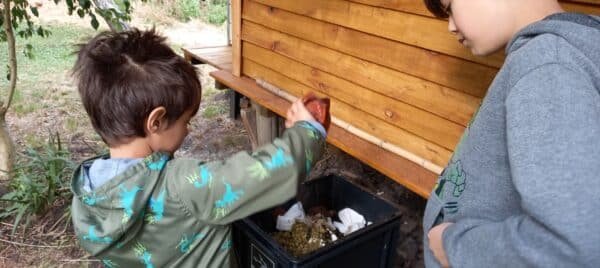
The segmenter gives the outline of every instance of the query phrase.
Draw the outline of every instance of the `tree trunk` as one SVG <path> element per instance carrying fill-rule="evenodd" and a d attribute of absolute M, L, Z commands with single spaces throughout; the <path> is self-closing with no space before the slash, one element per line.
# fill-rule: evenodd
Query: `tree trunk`
<path fill-rule="evenodd" d="M 15 151 L 14 145 L 9 133 L 6 123 L 5 118 L 5 113 L 0 116 L 0 171 L 0 180 L 5 180 L 10 179 L 13 166 Z"/>
<path fill-rule="evenodd" d="M 6 101 L 6 105 L 0 101 L 0 179 L 10 178 L 15 152 L 13 143 L 8 132 L 5 119 L 6 113 L 12 102 L 12 101 L 16 87 L 17 77 L 16 43 L 12 27 L 12 23 L 10 11 L 10 0 L 2 0 L 3 6 L 3 26 L 6 34 L 8 47 L 8 54 L 10 73 L 10 79 L 8 91 L 8 98 Z"/>

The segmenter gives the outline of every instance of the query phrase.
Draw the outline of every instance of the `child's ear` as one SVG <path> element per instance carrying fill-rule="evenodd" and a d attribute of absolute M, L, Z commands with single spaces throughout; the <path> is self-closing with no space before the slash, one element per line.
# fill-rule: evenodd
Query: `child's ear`
<path fill-rule="evenodd" d="M 165 116 L 166 118 L 166 111 L 165 107 L 161 106 L 152 110 L 149 115 L 146 122 L 145 129 L 147 133 L 155 133 L 163 128 L 166 123 Z"/>

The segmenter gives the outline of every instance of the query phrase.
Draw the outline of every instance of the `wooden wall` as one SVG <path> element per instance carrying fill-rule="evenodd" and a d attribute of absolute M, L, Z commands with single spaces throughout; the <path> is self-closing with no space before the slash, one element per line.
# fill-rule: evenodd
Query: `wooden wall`
<path fill-rule="evenodd" d="M 473 56 L 447 32 L 447 22 L 432 17 L 420 0 L 242 0 L 241 43 L 241 73 L 252 78 L 263 79 L 297 96 L 310 91 L 331 97 L 333 115 L 386 141 L 411 152 L 441 167 L 445 166 L 464 129 L 476 109 L 504 59 L 503 51 L 486 58 Z M 600 15 L 600 2 L 595 0 L 563 2 L 565 9 Z M 422 184 L 430 188 L 434 183 L 433 179 Z M 404 183 L 411 178 L 395 178 L 398 182 Z"/>

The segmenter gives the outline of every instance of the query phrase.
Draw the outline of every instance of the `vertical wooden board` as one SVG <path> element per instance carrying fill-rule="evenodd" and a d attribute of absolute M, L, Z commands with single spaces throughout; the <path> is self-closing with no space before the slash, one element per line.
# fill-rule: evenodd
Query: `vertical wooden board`
<path fill-rule="evenodd" d="M 280 70 L 283 74 L 308 86 L 320 90 L 328 95 L 341 100 L 356 108 L 371 114 L 383 120 L 449 149 L 453 149 L 464 131 L 464 127 L 425 111 L 376 93 L 370 90 L 329 74 L 316 68 L 305 65 L 247 42 L 243 44 L 243 56 L 273 69 Z"/>
<path fill-rule="evenodd" d="M 241 73 L 241 34 L 242 12 L 242 0 L 232 0 L 231 5 L 232 13 L 232 74 L 239 77 Z"/>
<path fill-rule="evenodd" d="M 242 34 L 243 40 L 273 51 L 308 65 L 313 66 L 350 81 L 384 95 L 412 105 L 464 126 L 469 122 L 474 112 L 480 104 L 480 99 L 464 93 L 381 66 L 295 37 L 276 31 L 246 20 L 243 25 Z"/>
<path fill-rule="evenodd" d="M 376 63 L 396 70 L 417 77 L 467 93 L 476 97 L 483 97 L 497 72 L 496 68 L 490 67 L 422 49 L 331 24 L 270 7 L 251 1 L 245 0 L 243 18 L 248 20 L 288 34 L 364 60 Z"/>
<path fill-rule="evenodd" d="M 451 151 L 421 138 L 400 128 L 396 127 L 367 113 L 357 109 L 333 97 L 329 96 L 331 99 L 331 114 L 347 122 L 352 121 L 359 128 L 385 141 L 398 146 L 415 154 L 437 165 L 442 166 L 446 165 L 451 155 Z M 319 97 L 327 96 L 326 93 L 309 87 L 299 82 L 287 77 L 277 71 L 268 68 L 247 58 L 243 58 L 243 74 L 252 78 L 265 80 L 293 95 L 299 97 L 311 92 L 315 92 Z"/>
<path fill-rule="evenodd" d="M 447 32 L 448 23 L 437 19 L 355 3 L 344 0 L 330 0 L 326 1 L 318 0 L 289 1 L 273 0 L 253 0 L 262 4 L 282 9 L 291 12 L 356 30 L 415 46 L 498 68 L 502 66 L 504 59 L 504 50 L 486 57 L 476 56 L 458 42 L 456 37 Z"/>

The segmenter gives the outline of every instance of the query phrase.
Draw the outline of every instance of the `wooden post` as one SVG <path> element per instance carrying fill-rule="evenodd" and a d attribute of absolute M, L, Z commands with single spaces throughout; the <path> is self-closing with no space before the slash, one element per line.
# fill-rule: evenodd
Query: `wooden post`
<path fill-rule="evenodd" d="M 242 15 L 241 17 L 242 9 L 242 0 L 232 0 L 231 5 L 232 10 L 231 15 L 232 13 L 232 74 L 235 76 L 240 77 L 241 73 L 241 29 Z"/>
<path fill-rule="evenodd" d="M 253 151 L 258 147 L 258 143 L 256 131 L 256 113 L 252 106 L 251 108 L 250 100 L 244 96 L 240 102 L 241 109 L 240 112 L 241 117 L 244 127 L 245 127 L 249 137 L 251 145 Z"/>
<path fill-rule="evenodd" d="M 278 133 L 278 126 L 277 122 L 278 120 L 278 116 L 266 108 L 253 101 L 252 104 L 256 113 L 256 128 L 258 147 L 271 142 L 277 137 Z"/>

